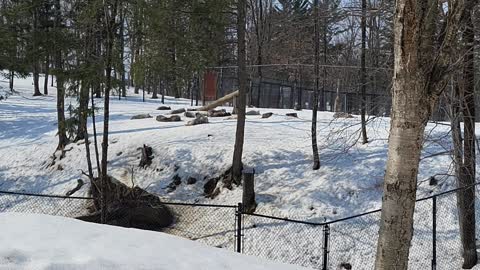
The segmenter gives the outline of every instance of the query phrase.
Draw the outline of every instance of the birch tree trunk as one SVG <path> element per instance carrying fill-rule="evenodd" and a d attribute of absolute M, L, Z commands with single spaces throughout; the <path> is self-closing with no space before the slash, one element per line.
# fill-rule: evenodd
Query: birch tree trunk
<path fill-rule="evenodd" d="M 387 166 L 384 181 L 384 189 L 380 228 L 375 266 L 375 270 L 385 270 L 389 269 L 406 270 L 408 266 L 409 250 L 413 233 L 413 217 L 416 195 L 417 174 L 425 127 L 440 93 L 444 89 L 445 83 L 444 78 L 451 66 L 453 51 L 459 29 L 464 17 L 465 4 L 474 2 L 460 0 L 448 2 L 448 10 L 440 38 L 436 37 L 439 9 L 437 0 L 414 1 L 406 0 L 397 0 L 394 22 L 394 69 L 392 111 Z"/>

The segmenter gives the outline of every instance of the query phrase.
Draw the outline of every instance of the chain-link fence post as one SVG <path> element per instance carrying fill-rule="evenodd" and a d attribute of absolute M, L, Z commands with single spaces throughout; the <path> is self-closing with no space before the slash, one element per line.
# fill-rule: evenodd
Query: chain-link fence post
<path fill-rule="evenodd" d="M 437 223 L 436 219 L 437 205 L 437 198 L 435 195 L 432 199 L 432 270 L 436 270 L 436 264 L 437 266 L 436 257 L 436 227 Z"/>
<path fill-rule="evenodd" d="M 322 270 L 327 270 L 328 268 L 328 246 L 330 230 L 328 224 L 324 225 L 324 231 L 323 229 L 324 234 L 324 238 L 323 255 L 323 265 Z"/>
<path fill-rule="evenodd" d="M 236 252 L 241 253 L 242 227 L 242 221 L 243 207 L 242 203 L 238 203 L 238 205 L 236 213 L 236 223 L 237 221 L 236 228 Z"/>

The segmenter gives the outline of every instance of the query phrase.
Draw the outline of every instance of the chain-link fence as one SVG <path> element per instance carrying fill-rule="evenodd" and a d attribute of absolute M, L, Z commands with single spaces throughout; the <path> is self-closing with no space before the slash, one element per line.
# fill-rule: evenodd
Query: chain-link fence
<path fill-rule="evenodd" d="M 161 202 L 162 207 L 167 207 L 173 215 L 173 224 L 161 231 L 204 243 L 208 245 L 231 250 L 276 261 L 324 270 L 329 269 L 373 269 L 374 267 L 380 220 L 380 210 L 336 220 L 323 222 L 313 222 L 263 215 L 258 213 L 248 214 L 242 212 L 242 205 L 193 204 L 177 202 Z M 457 205 L 457 193 L 465 189 L 457 189 L 418 200 L 414 214 L 414 232 L 410 250 L 409 269 L 460 269 L 462 264 L 462 248 L 459 231 Z M 0 191 L 0 212 L 14 212 L 33 213 L 73 217 L 78 217 L 90 214 L 95 201 L 91 198 L 43 195 Z M 476 200 L 477 231 L 479 230 L 480 206 Z"/>

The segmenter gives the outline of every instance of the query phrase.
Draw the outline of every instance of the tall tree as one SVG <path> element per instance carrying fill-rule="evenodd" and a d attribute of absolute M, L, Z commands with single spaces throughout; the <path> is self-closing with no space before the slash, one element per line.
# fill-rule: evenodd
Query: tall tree
<path fill-rule="evenodd" d="M 474 187 L 476 172 L 475 168 L 476 162 L 475 143 L 476 139 L 475 134 L 475 77 L 474 54 L 474 47 L 475 39 L 474 26 L 471 12 L 467 11 L 465 17 L 466 24 L 463 33 L 462 43 L 463 50 L 459 50 L 463 56 L 463 67 L 460 76 L 456 76 L 457 80 L 454 84 L 454 90 L 452 104 L 452 123 L 453 155 L 455 166 L 455 175 L 458 188 L 470 187 L 457 192 L 457 202 L 460 233 L 462 244 L 464 261 L 463 266 L 464 269 L 470 269 L 477 264 L 476 240 L 475 225 L 475 187 Z M 463 120 L 464 126 L 464 138 L 462 141 L 462 135 L 460 123 Z"/>
<path fill-rule="evenodd" d="M 58 139 L 58 143 L 57 150 L 63 151 L 68 142 L 66 133 L 65 110 L 64 66 L 63 54 L 62 45 L 60 42 L 63 38 L 62 32 L 63 25 L 61 8 L 61 4 L 60 0 L 55 0 L 54 5 L 55 9 L 55 13 L 54 34 L 56 42 L 54 47 L 55 55 L 55 71 L 57 86 L 57 111 Z"/>
<path fill-rule="evenodd" d="M 245 45 L 246 37 L 246 22 L 247 0 L 237 0 L 237 25 L 238 47 L 238 69 L 239 95 L 237 101 L 237 121 L 235 142 L 232 166 L 232 174 L 231 178 L 234 183 L 240 184 L 241 180 L 243 164 L 242 163 L 242 158 L 244 141 L 245 123 L 247 81 L 246 60 L 246 43 Z"/>
<path fill-rule="evenodd" d="M 112 86 L 112 69 L 113 47 L 115 40 L 116 22 L 119 0 L 111 0 L 109 1 L 105 1 L 104 13 L 106 38 L 105 43 L 106 56 L 105 57 L 105 82 L 104 105 L 104 114 L 103 135 L 102 146 L 101 169 L 101 209 L 103 209 L 101 216 L 101 222 L 106 223 L 106 187 L 108 179 L 108 173 L 107 169 L 108 161 L 108 149 L 109 127 L 109 119 L 110 93 Z"/>
<path fill-rule="evenodd" d="M 314 60 L 314 69 L 315 83 L 313 95 L 314 96 L 313 101 L 312 119 L 311 132 L 312 139 L 313 161 L 313 170 L 316 170 L 320 169 L 320 160 L 318 151 L 317 134 L 317 117 L 319 98 L 318 99 L 319 91 L 320 69 L 320 49 L 319 40 L 320 36 L 319 29 L 319 0 L 314 0 L 314 53 L 315 51 Z"/>
<path fill-rule="evenodd" d="M 475 1 L 461 0 L 454 0 L 448 1 L 448 12 L 442 26 L 441 35 L 438 39 L 436 26 L 439 22 L 439 4 L 437 0 L 419 1 L 397 0 L 395 9 L 394 30 L 395 35 L 394 46 L 395 63 L 394 67 L 392 113 L 390 125 L 389 146 L 387 164 L 384 181 L 384 191 L 382 205 L 381 219 L 375 266 L 376 270 L 394 269 L 406 270 L 408 266 L 409 250 L 413 233 L 413 216 L 415 204 L 418 167 L 425 127 L 438 99 L 445 86 L 445 77 L 451 67 L 454 44 L 457 39 L 457 34 L 464 19 L 464 11 L 471 9 Z"/>

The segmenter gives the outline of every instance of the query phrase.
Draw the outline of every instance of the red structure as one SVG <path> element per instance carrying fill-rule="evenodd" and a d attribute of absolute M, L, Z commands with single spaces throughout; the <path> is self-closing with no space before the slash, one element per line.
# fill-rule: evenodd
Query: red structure
<path fill-rule="evenodd" d="M 203 96 L 205 101 L 212 101 L 217 99 L 217 75 L 215 71 L 207 71 L 204 73 L 203 88 Z"/>

